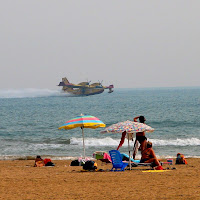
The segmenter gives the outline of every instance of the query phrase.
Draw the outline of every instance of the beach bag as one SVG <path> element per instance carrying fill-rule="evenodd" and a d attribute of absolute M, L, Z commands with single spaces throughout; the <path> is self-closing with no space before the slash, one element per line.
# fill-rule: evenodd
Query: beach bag
<path fill-rule="evenodd" d="M 73 160 L 70 165 L 71 166 L 80 166 L 80 162 L 77 160 Z"/>
<path fill-rule="evenodd" d="M 55 164 L 51 162 L 47 162 L 49 163 L 45 164 L 45 166 L 55 166 Z"/>
<path fill-rule="evenodd" d="M 83 169 L 86 170 L 96 170 L 97 168 L 97 163 L 93 161 L 89 160 L 91 161 L 86 161 L 84 165 L 83 164 Z"/>
<path fill-rule="evenodd" d="M 45 166 L 55 166 L 55 164 L 51 161 L 52 160 L 47 158 L 43 160 L 45 161 L 44 162 Z"/>
<path fill-rule="evenodd" d="M 183 154 L 179 153 L 178 152 L 176 160 L 176 164 L 187 164 L 187 162 Z"/>

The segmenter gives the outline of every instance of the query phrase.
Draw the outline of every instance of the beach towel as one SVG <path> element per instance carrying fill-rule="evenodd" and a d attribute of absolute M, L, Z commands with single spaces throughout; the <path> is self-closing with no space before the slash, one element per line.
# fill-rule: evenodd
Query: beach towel
<path fill-rule="evenodd" d="M 121 153 L 122 160 L 125 161 L 129 161 L 129 156 L 127 154 L 123 153 Z M 140 163 L 140 160 L 136 160 L 132 158 L 131 157 L 131 162 L 138 163 Z"/>
<path fill-rule="evenodd" d="M 103 159 L 107 159 L 108 161 L 112 162 L 111 159 L 110 155 L 108 153 L 104 153 L 103 158 Z"/>

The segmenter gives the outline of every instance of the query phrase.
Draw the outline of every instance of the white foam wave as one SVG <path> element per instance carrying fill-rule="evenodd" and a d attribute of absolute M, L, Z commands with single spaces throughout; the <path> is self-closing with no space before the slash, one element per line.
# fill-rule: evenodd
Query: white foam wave
<path fill-rule="evenodd" d="M 109 137 L 105 137 L 107 138 L 99 138 L 101 139 L 93 138 L 85 138 L 85 145 L 88 146 L 115 146 L 119 144 L 119 141 L 111 138 Z M 83 139 L 81 138 L 74 138 L 74 137 L 70 139 L 70 144 L 75 145 L 81 145 L 83 143 Z"/>
<path fill-rule="evenodd" d="M 30 155 L 32 156 L 20 155 L 16 156 L 4 155 L 5 156 L 0 156 L 0 160 L 35 160 L 35 156 Z M 47 157 L 53 160 L 71 160 L 78 159 L 78 157 L 74 157 L 70 156 L 66 157 L 68 156 L 48 156 L 50 155 L 46 156 L 44 155 L 41 157 L 45 157 L 43 158 Z M 91 159 L 93 159 L 92 157 Z"/>
<path fill-rule="evenodd" d="M 27 89 L 10 89 L 4 90 L 6 89 L 0 90 L 0 98 L 29 98 L 40 97 L 57 96 L 64 96 L 69 95 L 63 93 L 59 90 L 43 89 L 29 88 L 25 88 Z"/>
<path fill-rule="evenodd" d="M 153 144 L 155 146 L 200 146 L 200 139 L 196 138 L 192 138 L 180 139 L 176 138 L 178 139 L 171 139 L 173 140 L 165 139 L 167 140 L 153 139 L 149 139 Z M 104 138 L 85 138 L 85 145 L 88 146 L 118 146 L 120 141 L 120 139 L 115 139 L 108 137 Z M 75 145 L 82 145 L 83 141 L 82 142 L 82 138 L 71 138 L 70 140 L 70 144 Z M 123 145 L 124 146 L 128 146 L 128 142 L 126 139 Z M 131 144 L 133 143 L 132 141 Z"/>
<path fill-rule="evenodd" d="M 196 138 L 190 138 L 182 139 L 176 138 L 178 139 L 170 140 L 164 140 L 154 139 L 150 140 L 152 139 L 149 140 L 155 145 L 153 146 L 199 146 L 200 144 L 200 139 Z"/>

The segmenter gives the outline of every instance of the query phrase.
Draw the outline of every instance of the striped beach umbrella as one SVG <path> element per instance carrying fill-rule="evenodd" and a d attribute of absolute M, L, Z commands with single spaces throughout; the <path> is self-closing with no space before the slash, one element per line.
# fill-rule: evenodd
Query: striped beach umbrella
<path fill-rule="evenodd" d="M 88 128 L 95 129 L 101 127 L 105 127 L 106 125 L 96 117 L 89 115 L 85 115 L 81 114 L 81 115 L 71 119 L 71 120 L 68 121 L 60 127 L 57 129 L 73 129 L 79 127 L 82 129 L 83 145 L 84 157 L 85 159 L 85 151 L 84 134 L 84 128 Z"/>
<path fill-rule="evenodd" d="M 126 132 L 128 135 L 128 143 L 129 159 L 129 166 L 131 170 L 130 152 L 130 142 L 129 144 L 130 135 L 128 134 L 131 134 L 139 132 L 153 132 L 154 130 L 153 128 L 143 123 L 136 122 L 127 120 L 127 121 L 117 123 L 110 126 L 104 129 L 101 133 L 121 133 Z"/>
<path fill-rule="evenodd" d="M 128 121 L 122 122 L 120 122 L 112 125 L 106 128 L 102 131 L 100 132 L 103 133 L 121 133 L 125 131 L 127 132 L 125 133 L 129 133 L 146 132 L 153 132 L 154 130 L 154 129 L 147 125 L 143 123 L 135 122 L 127 120 Z"/>

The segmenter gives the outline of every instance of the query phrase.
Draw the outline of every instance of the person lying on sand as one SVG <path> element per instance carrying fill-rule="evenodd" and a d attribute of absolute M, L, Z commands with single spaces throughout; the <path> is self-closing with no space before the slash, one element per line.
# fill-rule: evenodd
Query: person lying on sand
<path fill-rule="evenodd" d="M 141 152 L 141 156 L 142 154 L 141 158 L 140 163 L 153 163 L 153 166 L 155 166 L 155 169 L 158 170 L 163 170 L 163 169 L 155 154 L 154 150 L 152 148 L 152 144 L 149 140 L 147 143 L 146 141 L 146 148 L 142 151 Z"/>

